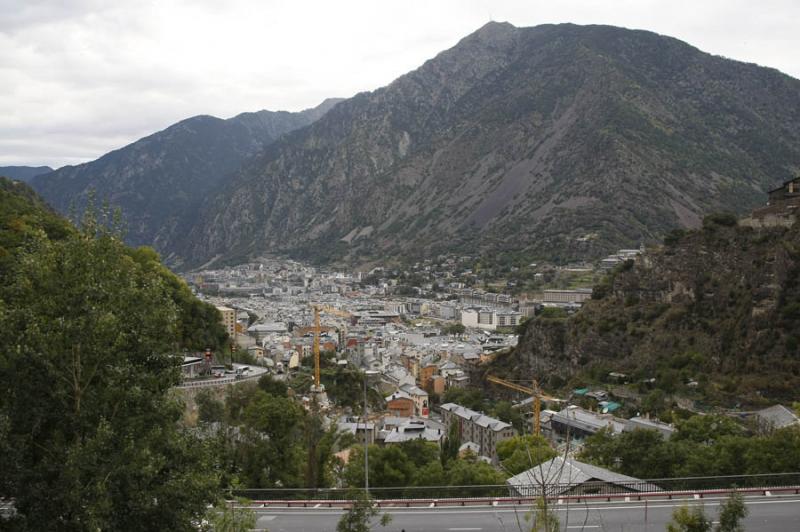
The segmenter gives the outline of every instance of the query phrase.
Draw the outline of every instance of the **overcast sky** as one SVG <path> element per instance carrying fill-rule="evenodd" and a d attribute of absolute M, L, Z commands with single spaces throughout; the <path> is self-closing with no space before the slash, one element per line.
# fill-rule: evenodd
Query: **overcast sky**
<path fill-rule="evenodd" d="M 0 165 L 61 165 L 85 162 L 192 115 L 209 114 L 226 118 L 244 111 L 264 109 L 293 111 L 314 106 L 328 96 L 344 97 L 385 85 L 491 20 L 509 22 L 518 27 L 561 22 L 612 24 L 675 36 L 707 52 L 776 68 L 800 79 L 800 2 L 793 0 L 594 1 L 590 0 L 370 0 L 366 1 L 240 0 L 175 1 L 81 0 L 0 0 Z"/>

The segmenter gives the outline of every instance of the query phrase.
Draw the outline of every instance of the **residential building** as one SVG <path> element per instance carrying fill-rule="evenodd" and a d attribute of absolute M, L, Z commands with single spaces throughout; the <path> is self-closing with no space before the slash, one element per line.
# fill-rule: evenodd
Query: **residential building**
<path fill-rule="evenodd" d="M 626 423 L 624 431 L 628 432 L 639 429 L 646 430 L 655 430 L 661 435 L 664 440 L 669 439 L 676 431 L 675 427 L 670 424 L 646 417 L 637 416 L 629 419 Z"/>
<path fill-rule="evenodd" d="M 625 429 L 626 421 L 615 417 L 609 414 L 600 414 L 586 410 L 578 406 L 570 405 L 552 416 L 551 421 L 551 426 L 554 433 L 564 438 L 581 439 L 596 433 L 602 429 L 606 428 L 615 433 L 621 433 Z"/>
<path fill-rule="evenodd" d="M 515 327 L 521 322 L 522 314 L 513 310 L 493 309 L 484 307 L 478 308 L 473 307 L 462 310 L 461 317 L 461 322 L 465 327 L 478 328 L 488 330 L 494 330 L 500 327 Z"/>
<path fill-rule="evenodd" d="M 660 491 L 657 486 L 640 479 L 616 473 L 606 469 L 569 458 L 558 456 L 510 478 L 506 481 L 513 496 L 538 497 L 544 495 L 550 497 L 562 495 L 588 494 L 602 492 L 607 493 L 645 492 Z"/>
<path fill-rule="evenodd" d="M 555 303 L 566 304 L 581 304 L 591 298 L 592 292 L 591 288 L 586 289 L 566 290 L 547 289 L 543 291 L 543 296 L 542 300 L 544 304 L 551 304 Z"/>
<path fill-rule="evenodd" d="M 451 425 L 457 424 L 459 428 L 460 439 L 461 443 L 472 442 L 479 446 L 483 455 L 489 457 L 494 464 L 498 460 L 496 447 L 499 442 L 515 436 L 516 432 L 510 424 L 504 422 L 454 403 L 448 403 L 440 406 L 443 422 L 449 432 Z"/>
<path fill-rule="evenodd" d="M 440 445 L 445 435 L 444 430 L 437 428 L 429 428 L 424 420 L 410 420 L 395 428 L 385 436 L 384 443 L 387 445 L 420 439 Z"/>
<path fill-rule="evenodd" d="M 416 415 L 426 419 L 429 415 L 429 397 L 427 392 L 414 384 L 405 384 L 400 386 L 400 390 L 408 394 L 414 403 L 414 410 Z"/>
<path fill-rule="evenodd" d="M 389 396 L 385 398 L 387 411 L 393 416 L 402 417 L 411 417 L 414 413 L 414 401 L 409 394 L 401 390 L 397 390 Z"/>
<path fill-rule="evenodd" d="M 236 329 L 236 311 L 231 308 L 223 306 L 216 306 L 217 310 L 221 313 L 221 322 L 232 341 L 235 337 Z"/>

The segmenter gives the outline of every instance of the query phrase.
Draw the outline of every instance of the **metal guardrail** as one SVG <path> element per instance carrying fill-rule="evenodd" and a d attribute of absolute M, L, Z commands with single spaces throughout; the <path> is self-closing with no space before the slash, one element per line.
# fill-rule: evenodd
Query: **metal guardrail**
<path fill-rule="evenodd" d="M 598 495 L 566 495 L 547 499 L 559 504 L 606 502 L 635 502 L 655 500 L 664 500 L 701 499 L 715 496 L 720 497 L 729 495 L 734 492 L 740 493 L 746 496 L 763 496 L 792 494 L 796 495 L 800 494 L 800 486 L 789 486 L 772 488 L 747 488 L 739 489 L 733 488 L 713 490 L 644 492 L 640 493 L 622 493 Z M 413 508 L 481 506 L 517 506 L 522 505 L 531 506 L 535 504 L 538 497 L 515 497 L 453 498 L 387 499 L 373 499 L 373 505 L 382 508 Z M 350 508 L 354 501 L 350 499 L 273 500 L 266 499 L 240 503 L 241 506 L 252 508 Z"/>
<path fill-rule="evenodd" d="M 264 373 L 256 373 L 256 374 L 245 376 L 241 376 L 240 378 L 232 377 L 212 378 L 200 381 L 186 382 L 176 386 L 177 389 L 185 389 L 203 387 L 219 386 L 226 384 L 232 384 L 244 382 L 257 379 L 264 375 Z"/>
<path fill-rule="evenodd" d="M 609 482 L 595 481 L 578 484 L 553 484 L 520 486 L 498 485 L 468 486 L 373 487 L 369 488 L 371 498 L 386 501 L 458 499 L 462 500 L 496 498 L 537 498 L 544 494 L 549 498 L 565 497 L 610 496 L 635 496 L 639 494 L 666 495 L 670 493 L 695 493 L 718 490 L 746 489 L 765 490 L 780 488 L 794 489 L 800 485 L 800 472 L 794 473 L 650 479 L 631 482 Z M 272 488 L 268 489 L 234 489 L 231 494 L 252 500 L 333 501 L 349 501 L 355 494 L 362 495 L 363 489 L 338 488 L 312 489 L 295 488 Z"/>

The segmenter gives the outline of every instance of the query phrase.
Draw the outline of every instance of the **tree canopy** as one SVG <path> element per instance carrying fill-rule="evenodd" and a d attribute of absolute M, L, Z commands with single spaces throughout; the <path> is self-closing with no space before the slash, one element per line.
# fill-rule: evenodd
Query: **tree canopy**
<path fill-rule="evenodd" d="M 183 406 L 169 393 L 180 377 L 176 355 L 180 310 L 163 275 L 157 275 L 129 252 L 117 236 L 90 217 L 83 228 L 50 240 L 45 233 L 34 234 L 14 258 L 7 271 L 7 281 L 0 291 L 0 398 L 0 448 L 7 452 L 0 487 L 0 497 L 12 498 L 19 513 L 15 524 L 22 530 L 97 530 L 189 530 L 191 521 L 204 513 L 206 503 L 216 498 L 217 478 L 205 445 L 177 427 Z"/>

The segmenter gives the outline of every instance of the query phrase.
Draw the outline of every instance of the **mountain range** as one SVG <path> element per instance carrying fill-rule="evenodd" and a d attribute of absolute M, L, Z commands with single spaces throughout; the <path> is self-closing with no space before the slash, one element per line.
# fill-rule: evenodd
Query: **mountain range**
<path fill-rule="evenodd" d="M 29 166 L 6 166 L 4 167 L 0 167 L 0 176 L 24 182 L 29 182 L 35 177 L 47 173 L 52 172 L 53 168 L 46 166 L 39 166 L 35 167 Z"/>
<path fill-rule="evenodd" d="M 263 111 L 243 113 L 226 120 L 206 115 L 189 118 L 88 163 L 64 167 L 31 180 L 31 184 L 58 212 L 67 213 L 71 208 L 82 209 L 91 190 L 99 200 L 121 209 L 126 226 L 128 242 L 133 245 L 149 245 L 163 251 L 166 239 L 178 239 L 190 226 L 205 196 L 223 185 L 244 161 L 284 134 L 307 125 L 316 120 L 340 100 L 328 99 L 318 106 L 298 113 Z"/>
<path fill-rule="evenodd" d="M 174 267 L 194 267 L 214 261 L 235 262 L 268 252 L 322 261 L 400 260 L 444 251 L 494 254 L 519 254 L 560 261 L 595 257 L 618 248 L 656 241 L 672 227 L 696 227 L 705 213 L 726 210 L 742 213 L 763 202 L 764 192 L 797 171 L 800 151 L 800 82 L 775 70 L 711 55 L 678 40 L 648 32 L 605 26 L 548 25 L 526 28 L 491 22 L 388 86 L 338 102 L 330 111 L 271 142 L 255 143 L 227 131 L 220 140 L 208 131 L 203 150 L 190 141 L 173 142 L 169 159 L 164 151 L 138 151 L 135 144 L 79 167 L 63 169 L 34 180 L 32 185 L 59 210 L 91 186 L 101 197 L 122 205 L 131 227 L 131 242 L 153 244 Z M 194 118 L 139 142 L 166 146 L 171 130 L 198 130 L 209 118 Z M 148 170 L 168 159 L 176 170 L 170 179 L 157 178 Z M 234 156 L 204 158 L 217 143 L 227 143 Z M 189 171 L 186 161 L 196 161 L 206 172 Z"/>

